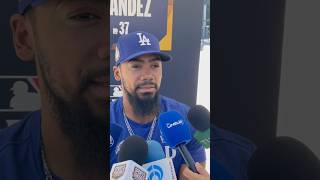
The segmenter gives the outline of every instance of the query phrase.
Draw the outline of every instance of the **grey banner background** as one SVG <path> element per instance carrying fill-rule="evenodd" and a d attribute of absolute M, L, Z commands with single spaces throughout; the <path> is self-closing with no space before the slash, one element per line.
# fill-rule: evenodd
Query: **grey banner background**
<path fill-rule="evenodd" d="M 197 82 L 199 61 L 200 46 L 201 28 L 203 0 L 174 0 L 173 25 L 172 51 L 168 52 L 173 58 L 173 61 L 164 64 L 163 78 L 160 92 L 162 94 L 180 101 L 189 105 L 194 105 L 196 102 Z M 114 53 L 112 52 L 110 71 L 112 74 L 112 68 L 114 64 Z M 139 30 L 150 29 L 149 24 L 145 23 Z M 113 75 L 110 77 L 111 85 L 120 84 L 115 81 Z M 111 95 L 114 88 L 110 88 Z M 159 35 L 163 33 L 156 33 Z"/>

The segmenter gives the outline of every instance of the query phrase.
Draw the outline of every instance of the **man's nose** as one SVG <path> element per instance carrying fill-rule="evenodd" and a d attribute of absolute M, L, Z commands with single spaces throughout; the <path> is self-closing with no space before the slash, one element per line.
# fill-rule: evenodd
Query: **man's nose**
<path fill-rule="evenodd" d="M 105 59 L 103 60 L 107 59 L 109 53 L 109 49 L 110 50 L 107 42 L 104 42 L 103 44 L 98 47 L 98 53 L 97 51 L 99 59 Z"/>
<path fill-rule="evenodd" d="M 151 68 L 145 67 L 144 69 L 143 67 L 141 78 L 142 81 L 149 80 L 154 80 L 154 76 L 152 71 Z"/>

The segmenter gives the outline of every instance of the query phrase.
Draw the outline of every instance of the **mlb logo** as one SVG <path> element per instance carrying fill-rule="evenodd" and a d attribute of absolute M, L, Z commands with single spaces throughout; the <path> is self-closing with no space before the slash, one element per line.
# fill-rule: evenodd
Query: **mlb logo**
<path fill-rule="evenodd" d="M 117 100 L 118 98 L 123 96 L 123 91 L 121 85 L 110 85 L 109 87 L 110 91 L 108 92 L 112 92 L 110 94 L 110 100 L 113 101 Z"/>
<path fill-rule="evenodd" d="M 0 76 L 0 100 L 1 98 L 0 105 L 0 129 L 4 128 L 13 124 L 24 118 L 26 114 L 32 111 L 40 109 L 40 99 L 38 79 L 36 76 Z"/>

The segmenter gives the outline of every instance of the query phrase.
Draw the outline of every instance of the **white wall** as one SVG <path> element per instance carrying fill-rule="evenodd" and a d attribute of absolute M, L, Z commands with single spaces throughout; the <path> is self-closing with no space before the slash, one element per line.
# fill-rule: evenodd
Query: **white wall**
<path fill-rule="evenodd" d="M 279 103 L 278 124 L 277 134 L 280 136 L 290 136 L 298 139 L 308 146 L 314 152 L 320 157 L 320 129 L 319 131 L 320 125 L 320 1 L 316 0 L 287 0 L 286 3 L 285 28 L 284 37 L 281 79 Z"/>
<path fill-rule="evenodd" d="M 210 112 L 210 47 L 211 46 L 208 45 L 204 46 L 200 53 L 199 66 L 198 82 L 197 93 L 197 102 L 196 104 L 205 106 Z M 206 155 L 207 159 L 206 164 L 206 169 L 210 174 L 210 149 L 206 149 Z"/>

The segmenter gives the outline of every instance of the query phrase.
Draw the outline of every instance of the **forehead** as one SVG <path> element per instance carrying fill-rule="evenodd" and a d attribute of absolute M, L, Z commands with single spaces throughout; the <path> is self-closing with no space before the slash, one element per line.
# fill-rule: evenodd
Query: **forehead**
<path fill-rule="evenodd" d="M 161 61 L 161 57 L 159 55 L 153 54 L 145 54 L 147 55 L 142 55 L 135 58 L 129 61 L 130 62 L 148 62 Z"/>
<path fill-rule="evenodd" d="M 44 4 L 51 5 L 55 5 L 57 6 L 66 4 L 70 5 L 68 4 L 79 3 L 103 3 L 109 7 L 109 2 L 108 4 L 106 0 L 44 0 Z"/>
<path fill-rule="evenodd" d="M 48 0 L 46 1 L 51 1 L 66 2 L 102 2 L 106 3 L 110 1 L 104 0 Z"/>
<path fill-rule="evenodd" d="M 52 12 L 64 12 L 72 10 L 76 8 L 85 8 L 86 6 L 89 8 L 97 8 L 102 11 L 106 13 L 109 8 L 109 2 L 108 4 L 106 0 L 44 0 L 42 1 L 44 2 L 34 6 L 30 5 L 27 7 L 37 9 L 39 10 L 34 10 L 38 13 L 33 13 L 38 16 L 39 12 L 41 17 L 43 13 L 46 14 L 55 14 Z M 29 1 L 27 0 L 21 0 L 24 1 Z"/>

